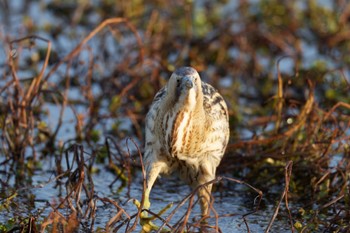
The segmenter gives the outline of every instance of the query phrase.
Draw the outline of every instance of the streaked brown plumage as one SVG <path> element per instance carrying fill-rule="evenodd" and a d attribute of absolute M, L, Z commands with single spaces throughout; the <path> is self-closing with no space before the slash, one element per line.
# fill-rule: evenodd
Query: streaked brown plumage
<path fill-rule="evenodd" d="M 145 198 L 145 208 L 150 208 L 149 195 L 152 187 L 156 179 L 159 174 L 171 174 L 176 171 L 182 179 L 186 181 L 194 188 L 215 178 L 216 169 L 222 158 L 228 142 L 229 136 L 229 128 L 227 107 L 225 102 L 221 95 L 210 85 L 202 81 L 196 70 L 190 67 L 183 67 L 176 70 L 171 76 L 167 84 L 156 95 L 151 106 L 146 118 L 146 132 L 144 162 L 147 174 L 147 188 Z M 211 189 L 211 185 L 206 189 L 200 189 L 199 194 L 201 201 L 202 214 L 207 216 Z"/>

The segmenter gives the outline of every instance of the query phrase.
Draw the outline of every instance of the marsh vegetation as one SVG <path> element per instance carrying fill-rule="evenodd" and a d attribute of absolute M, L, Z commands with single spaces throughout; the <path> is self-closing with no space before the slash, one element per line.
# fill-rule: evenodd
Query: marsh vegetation
<path fill-rule="evenodd" d="M 350 129 L 350 6 L 346 0 L 328 1 L 307 0 L 287 1 L 268 0 L 252 1 L 82 1 L 5 1 L 0 2 L 0 202 L 0 232 L 117 232 L 141 231 L 139 219 L 142 208 L 137 207 L 137 200 L 141 202 L 144 186 L 142 156 L 145 115 L 154 96 L 177 66 L 194 66 L 205 80 L 220 90 L 229 107 L 231 136 L 226 154 L 219 168 L 214 185 L 213 200 L 207 226 L 201 226 L 196 194 L 174 177 L 162 179 L 155 185 L 150 215 L 163 230 L 196 232 L 200 229 L 212 232 L 265 232 L 350 232 L 350 149 L 349 145 Z M 163 213 L 162 209 L 173 202 L 173 206 Z"/>

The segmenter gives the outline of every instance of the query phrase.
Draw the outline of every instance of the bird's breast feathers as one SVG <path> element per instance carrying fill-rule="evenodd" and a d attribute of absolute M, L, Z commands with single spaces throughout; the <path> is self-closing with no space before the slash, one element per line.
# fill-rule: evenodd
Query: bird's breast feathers
<path fill-rule="evenodd" d="M 202 81 L 195 79 L 196 88 L 188 87 L 186 95 L 180 96 L 174 96 L 177 92 L 170 89 L 169 82 L 176 84 L 175 79 L 169 81 L 167 86 L 161 89 L 156 95 L 146 119 L 146 150 L 148 145 L 157 145 L 158 149 L 163 152 L 156 156 L 168 156 L 182 160 L 211 156 L 217 157 L 219 162 L 224 153 L 228 140 L 229 134 L 228 115 L 226 103 L 217 90 L 210 85 Z"/>
<path fill-rule="evenodd" d="M 227 140 L 228 131 L 227 112 L 225 101 L 221 98 L 221 103 L 210 102 L 208 98 L 206 97 L 203 102 L 203 112 L 199 112 L 191 111 L 193 108 L 185 108 L 177 109 L 176 106 L 165 106 L 169 109 L 164 112 L 154 109 L 158 114 L 154 119 L 154 132 L 165 152 L 172 157 L 195 157 L 207 152 L 211 153 L 220 151 L 224 151 L 223 146 Z M 156 104 L 152 104 L 158 108 L 162 108 L 161 103 Z M 158 101 L 163 101 L 160 97 Z"/>

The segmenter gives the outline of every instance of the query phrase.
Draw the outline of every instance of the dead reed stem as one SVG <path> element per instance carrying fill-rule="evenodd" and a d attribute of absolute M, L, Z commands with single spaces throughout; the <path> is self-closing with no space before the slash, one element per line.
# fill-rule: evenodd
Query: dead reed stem
<path fill-rule="evenodd" d="M 34 35 L 30 35 L 19 39 L 14 40 L 10 42 L 10 48 L 11 52 L 14 51 L 12 44 L 17 43 L 19 43 L 25 40 L 39 40 L 43 41 L 47 43 L 47 49 L 45 57 L 44 63 L 37 77 L 34 78 L 26 92 L 22 91 L 22 90 L 18 77 L 17 77 L 15 68 L 12 62 L 11 63 L 12 59 L 10 56 L 9 59 L 13 77 L 17 87 L 21 96 L 21 100 L 19 104 L 22 108 L 19 108 L 20 111 L 19 114 L 21 120 L 21 124 L 26 125 L 27 125 L 27 115 L 25 109 L 28 106 L 30 106 L 34 98 L 38 92 L 39 86 L 41 85 L 41 81 L 44 75 L 44 73 L 48 65 L 50 55 L 51 51 L 51 41 L 39 36 Z"/>
<path fill-rule="evenodd" d="M 242 184 L 248 187 L 258 193 L 258 199 L 259 197 L 258 203 L 254 211 L 247 213 L 242 216 L 246 224 L 248 232 L 250 232 L 249 226 L 246 222 L 245 217 L 254 213 L 258 211 L 262 197 L 263 193 L 260 190 L 245 182 L 240 180 L 228 177 L 224 177 L 220 176 L 215 178 L 215 179 L 197 187 L 189 194 L 184 198 L 182 200 L 172 211 L 168 216 L 163 223 L 159 228 L 157 232 L 161 232 L 167 222 L 168 224 L 174 215 L 179 209 L 182 206 L 188 201 L 189 201 L 189 205 L 188 206 L 189 210 L 187 210 L 184 216 L 185 220 L 180 228 L 180 229 L 184 229 L 184 225 L 187 221 L 186 219 L 190 213 L 194 205 L 192 205 L 195 196 L 200 188 L 203 188 L 210 184 L 221 182 L 222 180 L 226 180 L 240 184 Z M 219 231 L 217 227 L 215 228 Z"/>
<path fill-rule="evenodd" d="M 48 80 L 51 75 L 58 69 L 60 65 L 70 60 L 78 54 L 82 49 L 85 44 L 105 27 L 110 25 L 124 23 L 134 34 L 140 49 L 139 62 L 142 63 L 143 61 L 144 54 L 143 49 L 143 44 L 141 38 L 137 32 L 136 28 L 125 18 L 109 18 L 111 19 L 107 19 L 101 23 L 82 40 L 75 48 L 58 63 L 53 67 L 51 69 L 48 73 L 45 78 L 45 81 Z"/>
<path fill-rule="evenodd" d="M 272 226 L 278 214 L 280 206 L 284 198 L 285 202 L 286 208 L 288 212 L 291 227 L 291 231 L 294 232 L 293 220 L 289 209 L 288 200 L 289 185 L 291 176 L 293 162 L 291 161 L 289 161 L 285 167 L 285 187 L 279 201 L 278 202 L 274 212 L 271 218 L 267 227 L 264 232 L 266 233 L 270 232 Z"/>
<path fill-rule="evenodd" d="M 280 70 L 280 66 L 279 68 L 280 63 L 284 57 L 281 57 L 277 62 L 277 76 L 278 80 L 277 93 L 277 105 L 276 103 L 277 119 L 275 125 L 275 130 L 277 134 L 278 132 L 281 124 L 282 118 L 282 113 L 284 104 L 283 91 L 283 81 L 282 76 Z"/>
<path fill-rule="evenodd" d="M 130 150 L 128 144 L 129 141 L 131 141 L 135 147 L 136 147 L 138 152 L 141 165 L 143 181 L 143 188 L 141 200 L 140 206 L 137 213 L 136 218 L 132 226 L 131 227 L 127 232 L 131 232 L 135 229 L 139 219 L 140 219 L 141 212 L 144 211 L 143 208 L 145 199 L 146 183 L 146 172 L 144 168 L 143 159 L 141 152 L 138 146 L 135 141 L 131 138 L 127 138 L 126 143 L 126 144 L 128 151 L 129 157 L 130 155 Z"/>

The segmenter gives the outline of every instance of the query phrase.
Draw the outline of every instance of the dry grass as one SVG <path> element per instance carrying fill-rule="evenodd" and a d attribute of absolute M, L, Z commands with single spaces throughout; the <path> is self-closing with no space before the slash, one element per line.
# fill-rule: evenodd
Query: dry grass
<path fill-rule="evenodd" d="M 232 133 L 228 151 L 219 170 L 220 174 L 212 183 L 228 189 L 233 183 L 247 186 L 259 198 L 251 212 L 223 214 L 214 208 L 214 197 L 212 201 L 210 222 L 216 222 L 213 226 L 203 224 L 203 219 L 191 218 L 197 202 L 195 196 L 197 189 L 182 198 L 168 214 L 148 211 L 150 216 L 161 223 L 159 232 L 165 229 L 172 232 L 187 231 L 206 231 L 221 232 L 219 219 L 241 216 L 247 231 L 251 232 L 248 215 L 264 212 L 264 202 L 277 203 L 264 232 L 272 232 L 278 215 L 286 214 L 291 232 L 349 232 L 350 213 L 349 208 L 350 185 L 349 142 L 350 133 L 349 64 L 349 9 L 343 1 L 336 1 L 330 10 L 311 1 L 300 9 L 295 2 L 261 1 L 255 4 L 241 1 L 234 10 L 238 18 L 221 16 L 225 3 L 206 3 L 200 10 L 190 2 L 162 4 L 153 3 L 130 5 L 126 3 L 116 9 L 103 0 L 100 6 L 80 5 L 73 9 L 54 5 L 47 6 L 52 10 L 73 10 L 74 22 L 66 22 L 73 31 L 85 22 L 81 11 L 101 10 L 101 22 L 85 36 L 73 42 L 76 46 L 63 54 L 56 40 L 39 36 L 40 29 L 31 33 L 29 25 L 27 37 L 0 35 L 6 52 L 6 61 L 1 67 L 0 103 L 1 181 L 0 211 L 10 211 L 21 190 L 40 188 L 26 183 L 42 158 L 55 157 L 55 176 L 44 185 L 54 182 L 66 191 L 59 202 L 47 204 L 51 210 L 49 216 L 42 216 L 42 209 L 33 214 L 20 216 L 13 223 L 7 219 L 1 226 L 7 230 L 33 232 L 43 231 L 60 232 L 73 232 L 77 229 L 94 231 L 98 203 L 111 204 L 117 212 L 107 222 L 104 230 L 108 232 L 121 230 L 131 232 L 140 228 L 139 221 L 143 203 L 143 196 L 137 210 L 131 213 L 125 210 L 122 204 L 110 198 L 98 195 L 95 189 L 93 169 L 96 164 L 107 162 L 108 169 L 116 176 L 110 187 L 120 184 L 119 190 L 126 189 L 129 195 L 135 172 L 144 174 L 142 158 L 142 141 L 144 117 L 152 98 L 170 72 L 177 66 L 190 65 L 203 72 L 203 76 L 220 89 L 229 105 Z M 62 131 L 66 123 L 65 115 L 70 110 L 75 118 L 69 127 L 74 129 L 74 136 L 68 136 Z M 57 124 L 51 126 L 48 120 L 50 112 L 44 107 L 49 104 L 58 108 Z M 310 62 L 305 54 L 312 44 L 318 58 Z M 125 131 L 120 121 L 128 118 L 132 126 Z M 66 34 L 60 26 L 52 25 L 50 37 L 56 30 Z M 79 96 L 71 96 L 72 90 L 78 91 Z M 186 212 L 178 212 L 186 204 Z M 120 145 L 121 141 L 126 142 L 126 148 Z M 175 214 L 181 215 L 177 220 L 173 219 Z M 114 15 L 125 16 L 106 19 Z M 137 150 L 129 150 L 129 144 Z"/>

